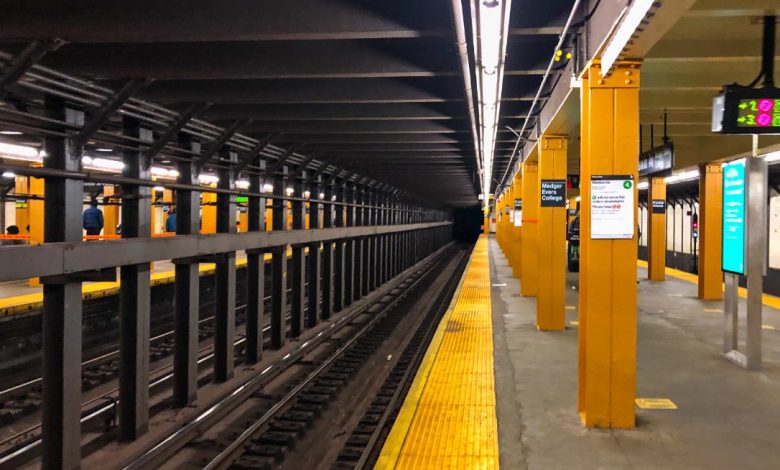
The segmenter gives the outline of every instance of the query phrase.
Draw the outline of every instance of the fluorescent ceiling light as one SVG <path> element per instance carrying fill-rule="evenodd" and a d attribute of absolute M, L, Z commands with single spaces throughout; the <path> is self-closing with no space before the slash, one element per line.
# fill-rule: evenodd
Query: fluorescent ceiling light
<path fill-rule="evenodd" d="M 7 135 L 21 135 L 22 133 L 23 132 L 15 131 L 6 130 L 4 131 L 0 131 L 0 134 Z"/>
<path fill-rule="evenodd" d="M 769 164 L 774 163 L 780 161 L 780 151 L 774 151 L 764 155 L 765 162 Z"/>
<path fill-rule="evenodd" d="M 618 27 L 615 33 L 611 38 L 607 45 L 601 58 L 601 70 L 602 76 L 606 76 L 627 45 L 638 28 L 647 15 L 656 0 L 635 0 L 629 7 Z"/>
<path fill-rule="evenodd" d="M 96 151 L 101 152 L 112 152 L 113 150 L 109 148 L 97 148 Z"/>
<path fill-rule="evenodd" d="M 271 193 L 273 190 L 274 189 L 272 184 L 266 183 L 265 183 L 262 188 L 262 191 L 266 193 Z"/>
<path fill-rule="evenodd" d="M 205 184 L 214 184 L 218 182 L 219 182 L 219 178 L 217 176 L 208 174 L 200 174 L 198 177 L 199 182 Z"/>
<path fill-rule="evenodd" d="M 162 179 L 174 179 L 178 178 L 179 174 L 178 170 L 172 169 L 171 170 L 161 167 L 151 167 L 150 171 L 152 175 L 159 177 Z"/>
<path fill-rule="evenodd" d="M 291 187 L 287 187 L 286 189 L 286 193 L 289 197 L 290 196 L 294 193 L 294 189 Z"/>
<path fill-rule="evenodd" d="M 479 42 L 479 70 L 481 133 L 482 170 L 482 182 L 483 190 L 486 194 L 491 188 L 497 126 L 499 113 L 501 81 L 503 74 L 503 46 L 505 39 L 504 34 L 510 7 L 510 0 L 477 0 L 478 8 L 477 34 Z M 486 205 L 490 202 L 483 196 L 481 199 Z"/>
<path fill-rule="evenodd" d="M 41 152 L 36 148 L 27 146 L 0 142 L 0 157 L 17 160 L 40 163 L 45 153 Z"/>
<path fill-rule="evenodd" d="M 152 188 L 154 189 L 152 190 L 159 192 L 163 192 L 165 188 L 161 186 L 156 186 Z"/>
<path fill-rule="evenodd" d="M 645 181 L 638 183 L 637 187 L 639 190 L 643 190 L 648 189 L 649 185 L 649 183 Z"/>
<path fill-rule="evenodd" d="M 85 168 L 99 170 L 103 170 L 113 172 L 119 172 L 125 167 L 124 163 L 120 161 L 102 158 L 85 156 L 82 159 L 82 163 Z"/>
<path fill-rule="evenodd" d="M 235 183 L 237 188 L 246 190 L 247 189 L 249 188 L 250 184 L 251 183 L 247 180 L 237 180 Z"/>
<path fill-rule="evenodd" d="M 16 176 L 15 173 L 8 171 L 2 173 L 2 177 L 7 178 L 13 178 Z"/>
<path fill-rule="evenodd" d="M 310 198 L 311 194 L 310 191 L 306 190 L 305 192 L 304 190 L 304 198 Z"/>
<path fill-rule="evenodd" d="M 334 195 L 331 197 L 331 201 L 336 201 L 336 195 Z"/>
<path fill-rule="evenodd" d="M 325 194 L 324 193 L 320 193 L 319 195 L 319 199 L 323 199 L 325 198 Z"/>
<path fill-rule="evenodd" d="M 680 182 L 694 180 L 699 178 L 699 170 L 690 170 L 692 171 L 687 171 L 675 174 L 671 176 L 665 178 L 665 184 L 674 184 Z"/>

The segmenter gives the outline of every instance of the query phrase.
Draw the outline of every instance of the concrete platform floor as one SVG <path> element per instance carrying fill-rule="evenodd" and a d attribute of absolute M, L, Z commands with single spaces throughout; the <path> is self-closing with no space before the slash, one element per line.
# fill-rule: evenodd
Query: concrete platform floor
<path fill-rule="evenodd" d="M 25 295 L 42 293 L 43 289 L 42 286 L 29 286 L 27 280 L 20 280 L 16 281 L 0 282 L 0 299 L 5 299 Z M 176 266 L 170 260 L 161 260 L 153 262 L 152 274 L 169 272 L 172 276 Z M 236 261 L 247 258 L 243 251 L 238 251 Z M 93 283 L 87 282 L 83 285 L 88 285 Z"/>
<path fill-rule="evenodd" d="M 501 466 L 505 469 L 761 469 L 780 468 L 780 311 L 766 307 L 764 311 L 764 371 L 747 372 L 725 360 L 720 354 L 723 332 L 722 302 L 704 302 L 696 299 L 696 284 L 672 278 L 662 282 L 646 281 L 646 270 L 639 268 L 637 390 L 638 397 L 671 399 L 677 406 L 676 410 L 637 410 L 637 429 L 624 431 L 588 430 L 582 426 L 576 411 L 577 387 L 577 326 L 571 325 L 565 332 L 541 333 L 535 329 L 535 299 L 519 296 L 519 281 L 511 276 L 511 270 L 496 241 L 490 238 L 490 250 L 496 387 Z M 577 321 L 577 274 L 568 274 L 567 316 L 569 321 Z"/>

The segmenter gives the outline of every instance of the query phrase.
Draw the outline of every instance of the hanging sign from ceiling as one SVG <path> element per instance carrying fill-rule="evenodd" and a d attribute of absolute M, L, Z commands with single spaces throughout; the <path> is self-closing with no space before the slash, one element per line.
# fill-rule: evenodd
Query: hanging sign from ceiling
<path fill-rule="evenodd" d="M 712 124 L 712 132 L 724 134 L 780 134 L 780 89 L 769 87 L 755 89 L 746 87 L 730 85 L 723 87 L 722 93 L 713 99 Z"/>
<path fill-rule="evenodd" d="M 671 142 L 662 145 L 641 153 L 639 159 L 639 177 L 654 176 L 666 176 L 671 175 L 674 164 L 674 146 Z"/>

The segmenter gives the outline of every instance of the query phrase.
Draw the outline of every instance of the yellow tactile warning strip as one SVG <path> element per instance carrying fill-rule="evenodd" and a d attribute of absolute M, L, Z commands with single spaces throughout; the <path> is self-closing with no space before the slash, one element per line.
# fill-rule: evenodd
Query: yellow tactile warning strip
<path fill-rule="evenodd" d="M 477 243 L 453 301 L 441 322 L 377 462 L 376 469 L 492 469 L 499 467 L 498 440 L 494 382 L 489 263 L 487 238 L 483 235 Z"/>
<path fill-rule="evenodd" d="M 698 276 L 694 274 L 689 273 L 671 268 L 666 268 L 665 271 L 667 275 L 693 283 L 698 283 Z M 767 306 L 780 310 L 780 298 L 769 294 L 762 294 L 762 303 Z M 743 298 L 747 298 L 747 291 L 745 288 L 739 287 L 738 292 L 739 297 Z M 638 267 L 647 268 L 647 262 L 643 260 L 637 260 Z"/>

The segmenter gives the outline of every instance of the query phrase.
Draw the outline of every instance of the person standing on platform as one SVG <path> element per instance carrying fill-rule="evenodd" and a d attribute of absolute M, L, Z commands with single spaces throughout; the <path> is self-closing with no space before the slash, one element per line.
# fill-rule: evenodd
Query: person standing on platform
<path fill-rule="evenodd" d="M 168 212 L 168 216 L 165 223 L 165 232 L 171 232 L 176 233 L 176 215 L 174 207 L 170 207 Z"/>
<path fill-rule="evenodd" d="M 103 212 L 97 208 L 97 200 L 92 199 L 90 203 L 90 207 L 85 210 L 83 214 L 83 227 L 88 236 L 93 236 L 100 235 L 104 225 Z"/>

